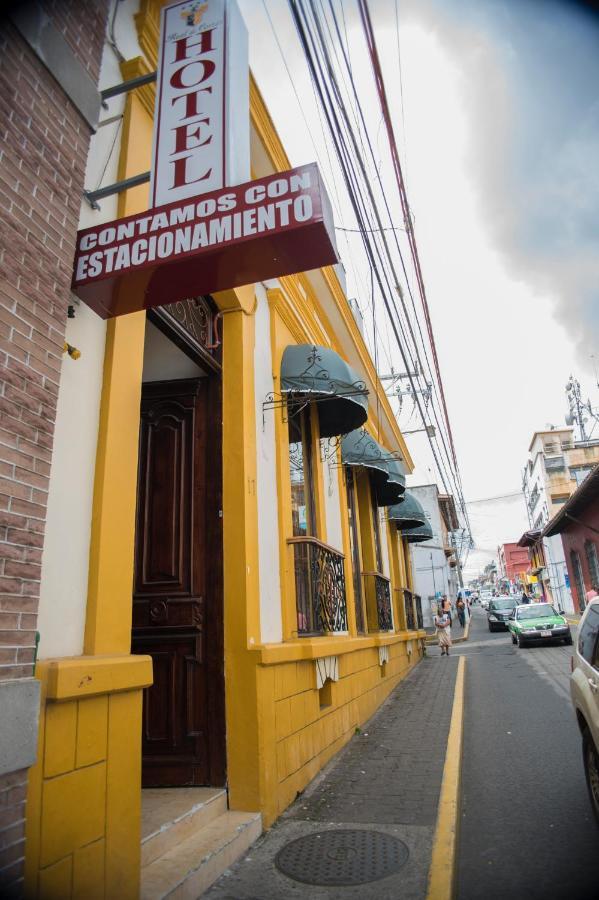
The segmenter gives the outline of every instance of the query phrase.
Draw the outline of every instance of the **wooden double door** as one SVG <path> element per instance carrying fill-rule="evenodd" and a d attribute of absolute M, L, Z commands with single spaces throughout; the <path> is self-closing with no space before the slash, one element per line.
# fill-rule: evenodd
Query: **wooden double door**
<path fill-rule="evenodd" d="M 142 746 L 142 786 L 224 785 L 225 781 L 224 672 L 222 594 L 221 427 L 220 378 L 216 375 L 202 378 L 144 384 L 142 390 L 133 607 L 132 652 L 152 656 L 154 684 L 144 692 Z"/>

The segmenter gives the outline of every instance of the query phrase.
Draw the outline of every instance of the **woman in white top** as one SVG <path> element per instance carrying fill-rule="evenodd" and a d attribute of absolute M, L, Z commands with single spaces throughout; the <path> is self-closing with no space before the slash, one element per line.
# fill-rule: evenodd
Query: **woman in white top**
<path fill-rule="evenodd" d="M 441 655 L 449 655 L 449 649 L 451 646 L 451 620 L 449 616 L 446 612 L 440 611 L 434 618 L 434 622 L 438 638 L 438 642 L 441 649 Z"/>

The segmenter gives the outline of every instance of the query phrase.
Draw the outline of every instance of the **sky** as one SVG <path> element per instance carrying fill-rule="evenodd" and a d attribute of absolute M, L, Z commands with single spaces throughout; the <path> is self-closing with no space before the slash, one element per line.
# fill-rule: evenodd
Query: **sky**
<path fill-rule="evenodd" d="M 581 379 L 583 394 L 599 405 L 596 371 L 599 360 L 599 104 L 599 24 L 583 5 L 547 0 L 399 0 L 370 0 L 369 6 L 379 48 L 415 229 L 465 496 L 470 502 L 518 491 L 532 433 L 551 424 L 562 426 L 567 407 L 564 386 L 571 373 Z M 239 0 L 250 34 L 250 63 L 294 166 L 315 159 L 326 169 L 329 157 L 307 71 L 285 0 Z M 434 465 L 423 434 L 407 437 L 416 468 L 411 483 L 435 481 Z M 347 268 L 350 290 L 363 306 L 365 275 L 352 269 L 352 236 L 338 231 L 339 247 Z M 515 528 L 514 504 L 495 504 L 496 535 L 507 541 L 506 531 Z M 355 52 L 354 72 L 368 107 L 372 89 L 370 70 Z M 382 325 L 380 368 L 401 366 Z M 336 185 L 328 183 L 339 226 L 345 210 Z M 342 0 L 350 33 L 356 20 L 354 0 Z M 406 403 L 400 422 L 405 429 L 419 425 Z M 285 60 L 275 42 L 264 5 L 275 25 Z M 489 546 L 494 541 L 492 524 L 479 543 Z M 384 144 L 384 132 L 378 125 L 377 141 Z"/>

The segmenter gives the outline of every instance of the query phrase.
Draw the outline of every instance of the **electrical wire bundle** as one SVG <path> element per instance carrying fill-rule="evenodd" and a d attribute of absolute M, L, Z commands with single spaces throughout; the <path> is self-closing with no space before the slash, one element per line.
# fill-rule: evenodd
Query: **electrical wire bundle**
<path fill-rule="evenodd" d="M 452 537 L 460 563 L 464 565 L 472 543 L 469 521 L 445 398 L 416 240 L 379 57 L 367 0 L 355 0 L 349 5 L 346 0 L 288 0 L 290 9 L 308 66 L 318 103 L 334 150 L 370 272 L 372 292 L 375 365 L 378 369 L 375 292 L 382 306 L 405 371 L 402 377 L 407 379 L 423 427 L 434 423 L 434 429 L 427 428 L 426 432 L 443 489 L 456 498 L 461 527 Z M 346 16 L 349 6 L 354 7 L 354 29 L 359 28 L 362 49 L 366 49 L 373 75 L 375 94 L 387 140 L 386 167 L 391 176 L 382 174 L 381 159 L 377 160 L 372 132 L 354 76 Z M 367 111 L 372 119 L 371 96 Z M 404 228 L 395 226 L 400 219 Z"/>

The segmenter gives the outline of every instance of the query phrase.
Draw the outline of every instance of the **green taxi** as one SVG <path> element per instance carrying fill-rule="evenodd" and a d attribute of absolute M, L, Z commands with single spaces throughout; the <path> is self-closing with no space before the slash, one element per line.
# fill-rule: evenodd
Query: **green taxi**
<path fill-rule="evenodd" d="M 545 603 L 534 603 L 525 605 L 518 605 L 508 620 L 508 628 L 511 634 L 512 643 L 517 644 L 520 648 L 530 645 L 552 640 L 563 640 L 566 645 L 572 645 L 572 637 L 569 625 L 565 617 L 559 614 L 551 604 Z"/>

